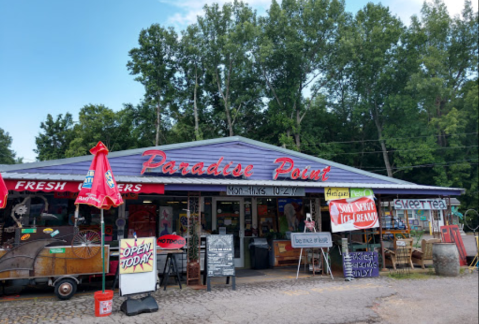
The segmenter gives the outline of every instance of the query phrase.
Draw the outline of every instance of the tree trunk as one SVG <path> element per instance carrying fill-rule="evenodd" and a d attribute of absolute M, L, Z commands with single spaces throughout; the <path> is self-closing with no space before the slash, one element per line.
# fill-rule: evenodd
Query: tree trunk
<path fill-rule="evenodd" d="M 385 142 L 382 138 L 382 127 L 379 120 L 377 109 L 375 109 L 375 114 L 373 114 L 373 118 L 377 129 L 378 135 L 378 137 L 380 141 L 382 153 L 387 172 L 388 177 L 393 177 L 393 175 L 389 159 Z"/>
<path fill-rule="evenodd" d="M 229 136 L 234 136 L 233 127 L 230 113 L 229 106 L 226 101 L 225 104 L 225 108 L 227 119 L 229 132 Z"/>
<path fill-rule="evenodd" d="M 157 113 L 157 117 L 155 125 L 156 127 L 156 133 L 155 146 L 158 146 L 159 144 L 159 136 L 160 130 L 161 114 L 161 110 L 160 105 L 158 102 L 156 111 Z"/>
<path fill-rule="evenodd" d="M 199 127 L 198 115 L 197 102 L 197 93 L 198 81 L 197 83 L 198 78 L 197 74 L 197 70 L 195 68 L 195 78 L 194 97 L 194 110 L 195 128 L 195 140 L 200 140 Z"/>
<path fill-rule="evenodd" d="M 301 149 L 300 134 L 300 127 L 301 119 L 299 110 L 297 110 L 296 113 L 296 125 L 295 140 L 297 149 L 300 153 Z"/>

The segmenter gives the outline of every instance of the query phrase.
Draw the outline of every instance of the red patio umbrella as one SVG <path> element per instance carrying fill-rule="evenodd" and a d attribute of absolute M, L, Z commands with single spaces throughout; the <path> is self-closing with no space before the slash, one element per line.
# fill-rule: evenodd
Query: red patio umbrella
<path fill-rule="evenodd" d="M 2 177 L 0 173 L 0 209 L 2 209 L 6 207 L 7 202 L 8 190 Z"/>
<path fill-rule="evenodd" d="M 123 201 L 109 163 L 107 158 L 108 150 L 104 144 L 100 141 L 97 145 L 90 150 L 90 153 L 94 155 L 94 157 L 79 194 L 75 202 L 76 205 L 83 204 L 89 205 L 101 209 L 101 253 L 103 261 L 102 268 L 102 291 L 105 292 L 105 271 L 104 248 L 104 225 L 103 210 L 113 207 L 117 207 L 123 203 Z"/>

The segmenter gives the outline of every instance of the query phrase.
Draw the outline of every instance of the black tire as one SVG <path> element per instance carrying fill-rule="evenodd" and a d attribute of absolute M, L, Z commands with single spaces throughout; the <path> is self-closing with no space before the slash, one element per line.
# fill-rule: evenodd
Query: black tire
<path fill-rule="evenodd" d="M 77 289 L 77 284 L 75 280 L 69 278 L 65 278 L 60 280 L 55 284 L 54 291 L 58 299 L 63 300 L 67 300 L 69 299 L 76 293 Z"/>

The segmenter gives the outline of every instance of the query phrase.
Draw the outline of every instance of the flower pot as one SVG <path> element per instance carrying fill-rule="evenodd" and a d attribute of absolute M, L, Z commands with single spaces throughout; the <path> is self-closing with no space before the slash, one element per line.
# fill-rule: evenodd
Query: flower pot
<path fill-rule="evenodd" d="M 437 275 L 446 276 L 458 276 L 460 271 L 459 254 L 456 245 L 453 243 L 433 243 L 433 264 Z"/>

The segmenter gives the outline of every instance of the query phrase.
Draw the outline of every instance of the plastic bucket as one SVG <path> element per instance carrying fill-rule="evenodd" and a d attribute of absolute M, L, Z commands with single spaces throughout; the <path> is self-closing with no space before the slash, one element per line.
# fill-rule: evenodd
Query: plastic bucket
<path fill-rule="evenodd" d="M 105 290 L 104 294 L 102 291 L 98 291 L 94 293 L 95 305 L 95 316 L 98 317 L 102 317 L 109 316 L 112 312 L 113 300 L 114 292 L 111 290 Z"/>

